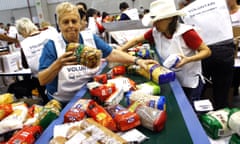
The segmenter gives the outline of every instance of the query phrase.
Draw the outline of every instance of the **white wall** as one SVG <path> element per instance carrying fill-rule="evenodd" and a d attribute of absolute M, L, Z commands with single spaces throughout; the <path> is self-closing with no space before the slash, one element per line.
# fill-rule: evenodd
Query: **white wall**
<path fill-rule="evenodd" d="M 150 3 L 155 0 L 134 0 L 134 3 L 133 0 L 47 0 L 48 4 L 47 6 L 48 12 L 48 16 L 50 20 L 50 23 L 54 25 L 55 23 L 54 17 L 55 9 L 57 4 L 63 1 L 68 1 L 74 4 L 81 1 L 81 2 L 85 2 L 87 4 L 88 8 L 94 8 L 100 11 L 105 11 L 111 14 L 117 14 L 120 12 L 119 9 L 119 4 L 124 1 L 128 3 L 131 8 L 134 7 L 140 10 L 140 7 L 147 8 L 149 8 Z M 2 22 L 6 24 L 8 23 L 12 23 L 12 19 L 16 20 L 22 17 L 27 17 L 31 18 L 30 16 L 29 7 L 31 11 L 32 17 L 37 17 L 37 12 L 35 6 L 35 0 L 4 0 L 0 0 L 0 22 Z M 29 1 L 29 6 L 27 2 L 27 1 Z M 175 1 L 179 1 L 181 0 L 177 0 Z"/>

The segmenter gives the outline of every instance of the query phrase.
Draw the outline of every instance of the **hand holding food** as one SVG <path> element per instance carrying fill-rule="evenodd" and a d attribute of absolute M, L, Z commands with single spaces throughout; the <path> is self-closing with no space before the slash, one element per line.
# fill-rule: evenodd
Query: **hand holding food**
<path fill-rule="evenodd" d="M 88 47 L 90 46 L 85 46 L 81 44 L 77 43 L 69 43 L 67 46 L 66 52 L 67 51 L 73 51 L 75 56 L 77 57 L 77 62 L 82 65 L 87 66 L 89 68 L 94 68 L 98 66 L 99 66 L 100 62 L 101 62 L 102 52 L 96 48 Z"/>

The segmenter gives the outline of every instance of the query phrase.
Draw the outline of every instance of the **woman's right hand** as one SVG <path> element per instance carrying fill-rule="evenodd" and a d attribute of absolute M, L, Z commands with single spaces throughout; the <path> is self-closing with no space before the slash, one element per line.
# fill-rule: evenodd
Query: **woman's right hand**
<path fill-rule="evenodd" d="M 77 59 L 76 61 L 76 56 L 73 55 L 73 51 L 70 51 L 66 52 L 60 57 L 58 59 L 62 67 L 63 66 L 70 65 L 74 65 L 78 64 Z"/>

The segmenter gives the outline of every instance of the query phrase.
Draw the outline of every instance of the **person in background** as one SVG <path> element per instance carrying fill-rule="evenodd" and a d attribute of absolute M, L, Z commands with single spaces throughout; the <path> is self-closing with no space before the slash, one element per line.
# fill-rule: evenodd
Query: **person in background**
<path fill-rule="evenodd" d="M 47 28 L 51 27 L 51 24 L 50 23 L 46 21 L 42 21 L 40 24 L 40 30 L 49 29 Z"/>
<path fill-rule="evenodd" d="M 6 32 L 4 28 L 4 23 L 0 22 L 0 34 L 5 34 Z"/>
<path fill-rule="evenodd" d="M 181 11 L 176 10 L 174 0 L 156 0 L 150 4 L 150 12 L 143 17 L 142 21 L 144 25 L 151 25 L 154 27 L 148 31 L 143 35 L 129 41 L 117 49 L 124 51 L 136 45 L 141 42 L 148 41 L 155 44 L 156 50 L 160 57 L 165 61 L 170 55 L 175 54 L 179 56 L 179 61 L 174 68 L 176 69 L 176 75 L 186 95 L 191 103 L 195 100 L 199 100 L 200 98 L 204 83 L 204 80 L 202 74 L 201 60 L 210 56 L 211 52 L 196 31 L 192 26 L 179 23 L 178 17 L 185 14 Z"/>
<path fill-rule="evenodd" d="M 79 11 L 80 10 L 81 10 L 85 12 L 86 13 L 88 8 L 87 7 L 86 3 L 82 2 L 78 2 L 77 4 L 76 2 L 76 5 Z"/>
<path fill-rule="evenodd" d="M 39 59 L 41 55 L 44 45 L 50 38 L 57 37 L 54 35 L 59 33 L 55 30 L 56 33 L 52 33 L 52 31 L 48 32 L 47 33 L 47 29 L 40 31 L 36 25 L 28 18 L 24 17 L 20 18 L 20 19 L 16 20 L 16 28 L 19 34 L 21 34 L 24 39 L 20 42 L 22 59 L 22 64 L 24 68 L 30 68 L 32 73 L 30 77 L 24 77 L 24 79 L 9 86 L 8 91 L 8 92 L 12 93 L 16 93 L 17 96 L 19 94 L 15 92 L 18 89 L 22 89 L 26 88 L 28 93 L 27 92 L 26 96 L 31 96 L 31 93 L 33 89 L 37 88 L 40 95 L 43 99 L 43 100 L 45 104 L 48 100 L 44 92 L 45 88 L 44 86 L 41 87 L 38 80 L 38 75 Z M 50 26 L 48 26 L 44 28 L 48 28 Z"/>
<path fill-rule="evenodd" d="M 149 9 L 144 9 L 143 15 L 144 13 L 144 15 L 149 13 L 150 12 Z"/>
<path fill-rule="evenodd" d="M 178 4 L 179 9 L 181 9 L 189 4 L 195 0 L 181 0 Z"/>
<path fill-rule="evenodd" d="M 213 104 L 215 110 L 222 109 L 220 108 L 231 107 L 229 99 L 230 89 L 232 87 L 234 63 L 234 50 L 235 46 L 233 40 L 232 28 L 231 23 L 230 16 L 228 10 L 227 5 L 225 0 L 216 0 L 212 2 L 215 8 L 208 11 L 208 15 L 203 12 L 198 14 L 200 15 L 192 15 L 190 13 L 182 18 L 183 22 L 187 24 L 196 25 L 200 30 L 199 32 L 206 43 L 212 52 L 211 56 L 207 58 L 202 60 L 202 64 L 203 74 L 207 82 L 204 88 L 202 98 L 209 98 Z M 201 0 L 194 0 L 190 4 L 185 6 L 182 10 L 187 12 L 191 9 L 199 7 L 199 4 L 205 4 L 209 3 L 206 1 L 202 2 Z M 207 88 L 212 88 L 211 93 L 207 93 Z M 207 21 L 205 20 L 211 18 L 211 21 Z"/>
<path fill-rule="evenodd" d="M 0 23 L 0 54 L 5 54 L 9 52 L 9 48 L 8 44 L 16 43 L 14 44 L 19 45 L 19 41 L 16 37 L 12 37 L 8 36 L 6 30 L 5 32 L 4 23 Z"/>
<path fill-rule="evenodd" d="M 87 16 L 86 12 L 80 9 L 79 11 L 80 19 L 81 19 L 80 22 L 80 31 L 85 30 L 86 30 L 87 26 L 88 28 Z"/>
<path fill-rule="evenodd" d="M 135 63 L 146 69 L 148 64 L 153 63 L 158 63 L 157 61 L 151 60 L 147 60 L 139 59 L 133 56 L 128 55 L 128 54 L 112 48 L 100 38 L 93 34 L 91 34 L 92 38 L 91 43 L 86 43 L 90 41 L 89 40 L 90 35 L 84 35 L 80 33 L 80 19 L 79 12 L 76 6 L 68 2 L 64 2 L 57 5 L 56 9 L 57 19 L 61 32 L 59 36 L 59 40 L 55 41 L 50 40 L 45 44 L 40 60 L 39 73 L 38 77 L 41 85 L 46 85 L 47 92 L 49 99 L 53 98 L 65 103 L 71 100 L 74 95 L 98 72 L 101 66 L 91 69 L 86 67 L 82 65 L 77 64 L 76 58 L 71 50 L 66 52 L 66 46 L 70 43 L 78 43 L 82 44 L 99 49 L 102 53 L 102 57 L 106 59 L 107 61 L 123 63 Z M 68 74 L 72 76 L 77 75 L 74 79 L 69 79 L 65 77 L 64 78 L 65 74 L 68 78 Z M 89 41 L 84 41 L 87 39 Z"/>
<path fill-rule="evenodd" d="M 0 34 L 0 41 L 7 41 L 5 42 L 10 43 L 19 43 L 19 40 L 17 38 L 13 38 L 8 36 L 4 34 Z M 2 46 L 1 42 L 0 43 L 0 48 Z"/>
<path fill-rule="evenodd" d="M 130 9 L 128 3 L 124 2 L 122 2 L 119 4 L 119 8 L 121 12 L 120 16 L 119 21 L 126 20 L 139 20 L 139 14 L 137 9 L 135 8 Z"/>
<path fill-rule="evenodd" d="M 105 30 L 101 23 L 99 23 L 98 19 L 97 21 L 98 17 L 98 12 L 97 10 L 93 8 L 89 8 L 87 11 L 87 17 L 88 25 L 88 29 L 92 31 L 94 33 L 92 34 L 96 34 L 100 36 L 101 36 L 101 35 L 104 31 Z"/>
<path fill-rule="evenodd" d="M 237 26 L 235 27 L 240 27 L 240 7 L 237 3 L 237 0 L 226 0 L 227 2 L 228 7 L 231 19 L 232 25 L 233 27 Z M 234 69 L 233 80 L 233 94 L 234 96 L 238 96 L 239 94 L 240 76 L 240 69 L 239 67 L 235 67 Z M 234 39 L 237 41 L 238 40 L 239 42 L 239 38 Z M 236 42 L 235 42 L 236 44 L 238 43 Z M 239 48 L 239 45 L 238 46 Z"/>
<path fill-rule="evenodd" d="M 226 0 L 227 2 L 228 7 L 231 18 L 232 24 L 232 26 L 240 26 L 240 6 L 237 4 L 237 0 Z"/>
<path fill-rule="evenodd" d="M 103 12 L 102 15 L 102 22 L 105 23 L 112 22 L 113 20 L 112 16 L 110 16 L 110 14 L 106 12 Z"/>
<path fill-rule="evenodd" d="M 47 38 L 53 39 L 57 37 L 58 33 L 57 29 L 50 24 L 49 22 L 45 21 L 44 21 L 40 23 L 40 29 L 39 29 L 41 32 L 41 36 Z"/>

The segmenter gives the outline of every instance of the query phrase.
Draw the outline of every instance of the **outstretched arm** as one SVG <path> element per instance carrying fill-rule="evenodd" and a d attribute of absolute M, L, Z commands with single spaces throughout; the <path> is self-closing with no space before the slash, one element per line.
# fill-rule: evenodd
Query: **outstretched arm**
<path fill-rule="evenodd" d="M 126 51 L 130 48 L 136 45 L 141 42 L 145 41 L 144 35 L 142 35 L 140 36 L 135 38 L 125 43 L 125 44 L 118 48 L 117 49 L 122 51 Z"/>
<path fill-rule="evenodd" d="M 9 37 L 9 36 L 2 34 L 0 34 L 0 40 L 1 40 L 14 43 L 18 43 L 18 39 Z"/>

